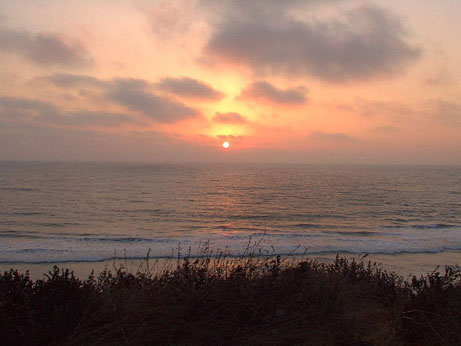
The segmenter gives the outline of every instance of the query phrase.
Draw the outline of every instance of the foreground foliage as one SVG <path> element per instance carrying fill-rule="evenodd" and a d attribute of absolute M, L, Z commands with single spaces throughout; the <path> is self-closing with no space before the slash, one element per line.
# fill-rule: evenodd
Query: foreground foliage
<path fill-rule="evenodd" d="M 120 267 L 114 272 L 106 271 L 97 276 L 82 280 L 74 276 L 72 272 L 55 267 L 43 280 L 32 281 L 28 275 L 12 270 L 0 275 L 0 345 L 264 345 L 461 345 L 461 274 L 458 268 L 445 267 L 445 275 L 435 271 L 427 276 L 405 280 L 381 269 L 375 264 L 337 257 L 334 262 L 325 264 L 312 260 L 285 262 L 278 258 L 249 257 L 237 259 L 210 258 L 182 259 L 173 270 L 153 270 L 148 266 L 134 274 Z"/>

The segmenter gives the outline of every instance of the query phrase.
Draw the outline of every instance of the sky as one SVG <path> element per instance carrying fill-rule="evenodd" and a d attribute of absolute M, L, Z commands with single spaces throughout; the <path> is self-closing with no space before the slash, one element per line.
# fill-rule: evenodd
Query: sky
<path fill-rule="evenodd" d="M 71 0 L 0 0 L 0 160 L 58 160 L 176 162 L 246 162 L 405 164 L 461 164 L 461 47 L 459 43 L 461 28 L 461 1 L 445 0 L 365 1 L 347 0 Z M 231 145 L 227 150 L 221 146 L 226 140 Z"/>

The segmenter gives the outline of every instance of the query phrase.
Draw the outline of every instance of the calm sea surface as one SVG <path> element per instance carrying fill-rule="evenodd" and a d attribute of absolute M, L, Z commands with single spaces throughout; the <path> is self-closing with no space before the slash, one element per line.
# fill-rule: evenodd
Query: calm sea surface
<path fill-rule="evenodd" d="M 196 251 L 199 246 L 209 241 L 212 248 L 235 254 L 243 252 L 249 243 L 260 242 L 258 251 L 290 254 L 347 252 L 361 254 L 433 253 L 461 249 L 461 167 L 316 166 L 312 165 L 150 164 L 0 162 L 0 262 L 20 262 L 31 263 L 81 261 L 98 261 L 115 257 L 144 258 L 150 250 L 150 257 L 165 257 L 180 252 Z"/>

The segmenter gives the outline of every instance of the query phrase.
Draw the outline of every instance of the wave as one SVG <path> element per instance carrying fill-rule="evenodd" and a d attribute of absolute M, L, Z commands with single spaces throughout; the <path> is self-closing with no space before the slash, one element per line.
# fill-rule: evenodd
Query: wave
<path fill-rule="evenodd" d="M 56 250 L 52 252 L 48 249 L 25 249 L 16 254 L 34 255 L 34 258 L 21 259 L 11 258 L 8 259 L 0 258 L 0 263 L 5 264 L 17 264 L 21 263 L 26 264 L 48 264 L 71 263 L 88 263 L 101 262 L 115 260 L 144 260 L 148 258 L 152 260 L 159 259 L 178 259 L 178 248 L 173 248 L 168 252 L 154 257 L 148 249 L 141 253 L 137 253 L 115 252 L 110 255 L 86 255 L 70 254 L 66 251 L 62 251 Z M 357 256 L 366 254 L 375 255 L 393 255 L 416 254 L 435 254 L 450 251 L 457 251 L 461 252 L 461 246 L 443 246 L 439 247 L 401 250 L 390 250 L 372 251 L 365 249 L 358 249 L 354 251 L 339 248 L 334 250 L 330 249 L 320 250 L 311 250 L 297 247 L 276 252 L 271 248 L 264 248 L 252 254 L 252 256 L 280 256 L 285 257 L 314 256 L 333 255 L 338 254 L 357 255 Z M 202 254 L 200 252 L 188 251 L 180 253 L 180 258 L 188 257 L 193 258 L 208 257 L 215 258 L 224 256 L 230 258 L 237 258 L 245 255 L 245 252 L 227 252 L 226 249 L 218 249 L 218 251 Z"/>
<path fill-rule="evenodd" d="M 205 244 L 216 252 L 223 251 L 233 256 L 240 255 L 249 249 L 256 254 L 269 254 L 292 255 L 338 253 L 361 254 L 437 253 L 449 250 L 461 250 L 461 228 L 442 228 L 436 233 L 430 228 L 418 229 L 394 229 L 390 232 L 372 231 L 348 231 L 296 233 L 260 232 L 242 232 L 238 234 L 208 233 L 204 232 L 180 237 L 157 237 L 142 235 L 125 236 L 121 235 L 73 236 L 38 238 L 3 237 L 0 246 L 0 262 L 31 263 L 49 262 L 100 261 L 114 258 L 117 253 L 123 258 L 144 258 L 149 251 L 152 258 L 166 258 L 177 252 L 186 252 L 199 253 Z"/>
<path fill-rule="evenodd" d="M 368 231 L 349 231 L 351 232 L 343 231 L 336 231 L 333 233 L 349 236 L 371 236 L 382 235 L 384 234 L 380 232 Z M 386 235 L 390 235 L 390 233 L 386 233 Z"/>
<path fill-rule="evenodd" d="M 11 214 L 13 215 L 28 216 L 32 216 L 45 215 L 44 213 L 40 212 L 15 212 Z"/>
<path fill-rule="evenodd" d="M 443 229 L 460 227 L 460 225 L 437 223 L 439 224 L 434 224 L 418 225 L 414 225 L 411 227 L 418 229 Z"/>
<path fill-rule="evenodd" d="M 461 225 L 455 224 L 451 224 L 438 223 L 434 224 L 426 224 L 404 225 L 386 225 L 379 227 L 382 229 L 422 229 L 426 230 L 431 229 L 438 229 L 442 230 L 444 229 L 461 228 Z"/>
<path fill-rule="evenodd" d="M 178 239 L 156 238 L 150 238 L 128 237 L 113 238 L 107 237 L 108 238 L 97 237 L 86 237 L 82 239 L 82 240 L 86 242 L 117 242 L 115 243 L 122 242 L 130 243 L 139 242 L 143 242 L 148 243 L 152 242 L 157 243 L 176 243 Z M 71 238 L 74 239 L 76 238 Z"/>
<path fill-rule="evenodd" d="M 19 192 L 17 191 L 31 192 L 40 191 L 39 189 L 26 187 L 1 187 L 0 189 L 6 191 L 10 191 Z"/>

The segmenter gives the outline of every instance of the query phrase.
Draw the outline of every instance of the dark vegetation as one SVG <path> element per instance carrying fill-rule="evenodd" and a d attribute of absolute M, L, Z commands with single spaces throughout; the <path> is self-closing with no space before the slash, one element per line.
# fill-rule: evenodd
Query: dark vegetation
<path fill-rule="evenodd" d="M 284 261 L 278 258 L 250 257 L 237 259 L 211 258 L 181 259 L 173 270 L 153 270 L 148 266 L 133 275 L 123 267 L 81 280 L 67 270 L 55 268 L 42 280 L 32 281 L 28 275 L 12 270 L 0 275 L 0 345 L 9 345 L 246 345 L 342 345 L 346 346 L 387 345 L 461 345 L 461 274 L 458 268 L 445 267 L 445 275 L 435 271 L 427 276 L 406 280 L 383 270 L 377 265 L 338 257 L 334 262 L 326 264 L 311 260 L 292 262 Z"/>

